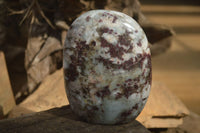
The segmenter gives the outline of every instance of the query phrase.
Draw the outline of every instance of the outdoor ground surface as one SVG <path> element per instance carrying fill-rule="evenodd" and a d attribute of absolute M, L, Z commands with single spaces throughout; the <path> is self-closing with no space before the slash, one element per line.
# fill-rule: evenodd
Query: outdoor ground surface
<path fill-rule="evenodd" d="M 178 4 L 175 5 L 170 3 L 165 5 L 153 4 L 149 4 L 141 1 L 142 5 L 142 10 L 147 17 L 153 22 L 160 24 L 168 25 L 173 27 L 176 33 L 173 42 L 172 47 L 165 53 L 152 58 L 153 72 L 153 80 L 159 81 L 163 83 L 184 102 L 189 109 L 199 114 L 200 114 L 200 6 L 198 6 L 197 2 L 192 4 L 190 3 L 186 5 Z"/>

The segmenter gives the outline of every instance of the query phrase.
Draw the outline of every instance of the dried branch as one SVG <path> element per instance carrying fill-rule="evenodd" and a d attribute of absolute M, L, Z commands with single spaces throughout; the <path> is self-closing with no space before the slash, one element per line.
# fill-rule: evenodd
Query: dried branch
<path fill-rule="evenodd" d="M 27 17 L 31 15 L 31 11 L 36 1 L 37 0 L 33 0 L 31 4 L 26 10 L 27 10 L 23 18 L 20 22 L 20 25 L 24 22 Z"/>
<path fill-rule="evenodd" d="M 35 19 L 36 21 L 37 19 L 38 24 L 39 23 L 38 19 L 35 18 L 37 17 L 35 17 L 33 12 L 34 6 L 36 7 L 43 19 L 44 18 L 45 20 L 49 25 L 52 29 L 56 29 L 55 27 L 51 22 L 45 15 L 40 6 L 38 2 L 38 0 L 33 0 L 30 5 L 27 9 L 19 10 L 21 11 L 16 11 L 12 9 L 8 8 L 9 12 L 10 12 L 9 15 L 24 14 L 25 14 L 19 24 L 19 25 L 23 25 L 22 24 L 25 20 L 26 19 L 31 15 L 32 15 L 31 21 L 31 25 Z"/>
<path fill-rule="evenodd" d="M 8 7 L 7 8 L 10 13 L 8 14 L 9 16 L 13 15 L 24 14 L 26 10 L 26 9 L 18 11 L 16 11 Z"/>
<path fill-rule="evenodd" d="M 40 6 L 37 0 L 35 0 L 36 5 L 39 11 L 39 12 L 41 15 L 50 26 L 52 29 L 56 29 L 51 22 L 45 15 Z"/>

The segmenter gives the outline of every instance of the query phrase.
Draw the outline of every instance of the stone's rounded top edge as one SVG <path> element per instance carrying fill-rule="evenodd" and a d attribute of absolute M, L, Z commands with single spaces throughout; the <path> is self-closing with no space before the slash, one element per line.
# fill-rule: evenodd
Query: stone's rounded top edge
<path fill-rule="evenodd" d="M 82 15 L 87 13 L 96 12 L 110 12 L 118 14 L 122 14 L 130 17 L 130 16 L 122 12 L 117 11 L 113 10 L 109 10 L 101 9 L 96 9 L 94 10 L 90 10 L 80 15 Z"/>
<path fill-rule="evenodd" d="M 78 17 L 76 18 L 72 24 L 78 19 L 82 17 L 86 16 L 95 12 L 97 13 L 95 14 L 100 13 L 108 12 L 106 13 L 112 13 L 119 16 L 127 17 L 132 20 L 139 25 L 138 23 L 135 19 L 128 15 L 122 12 L 117 11 L 113 10 L 107 10 L 101 9 L 97 9 L 95 10 L 90 10 L 82 14 Z"/>
<path fill-rule="evenodd" d="M 89 25 L 93 25 L 95 20 L 97 21 L 97 17 L 99 19 L 103 18 L 101 19 L 105 22 L 103 26 L 107 26 L 106 25 L 109 27 L 115 24 L 107 21 L 109 20 L 106 20 L 105 16 L 102 15 L 105 13 L 110 13 L 111 16 L 112 14 L 113 20 L 114 21 L 116 21 L 115 26 L 118 25 L 122 27 L 123 26 L 130 26 L 129 29 L 130 30 L 132 30 L 132 28 L 144 35 L 144 39 L 148 46 L 148 39 L 144 31 L 140 25 L 135 19 L 128 15 L 122 12 L 111 10 L 98 9 L 96 10 L 91 10 L 86 12 L 82 14 L 74 20 L 72 24 L 71 25 L 72 27 L 75 26 L 87 27 Z M 86 19 L 90 20 L 94 20 L 93 22 L 87 23 Z M 115 18 L 113 17 L 116 17 L 116 20 L 114 20 Z M 71 30 L 67 31 L 70 32 L 70 31 Z"/>
<path fill-rule="evenodd" d="M 129 17 L 133 19 L 134 20 L 132 17 L 122 12 L 117 11 L 113 10 L 97 9 L 93 10 L 90 10 L 80 15 L 81 16 L 85 14 L 92 13 L 93 12 L 97 12 L 101 13 L 102 12 L 106 12 L 115 13 L 119 15 L 124 15 Z"/>

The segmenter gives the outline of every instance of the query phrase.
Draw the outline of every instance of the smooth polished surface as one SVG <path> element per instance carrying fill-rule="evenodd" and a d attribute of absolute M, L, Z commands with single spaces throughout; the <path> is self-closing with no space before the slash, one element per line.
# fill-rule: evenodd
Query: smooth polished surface
<path fill-rule="evenodd" d="M 140 26 L 130 17 L 120 12 L 103 10 L 93 10 L 82 15 L 74 21 L 69 30 L 67 36 L 64 48 L 64 66 L 66 89 L 67 94 L 72 110 L 79 116 L 88 122 L 106 124 L 125 123 L 136 118 L 143 108 L 147 100 L 151 85 L 151 57 L 147 39 L 146 36 Z"/>

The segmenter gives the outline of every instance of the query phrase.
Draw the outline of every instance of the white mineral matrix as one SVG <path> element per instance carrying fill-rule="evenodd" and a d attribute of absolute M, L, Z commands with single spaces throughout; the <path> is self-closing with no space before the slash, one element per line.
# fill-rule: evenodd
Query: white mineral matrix
<path fill-rule="evenodd" d="M 67 35 L 64 47 L 64 65 L 65 87 L 72 111 L 82 119 L 91 123 L 108 124 L 114 124 L 125 123 L 135 119 L 142 110 L 147 100 L 150 91 L 151 83 L 151 59 L 150 50 L 146 36 L 142 29 L 134 19 L 120 12 L 104 10 L 94 10 L 85 13 L 76 19 L 72 24 L 67 34 Z"/>

